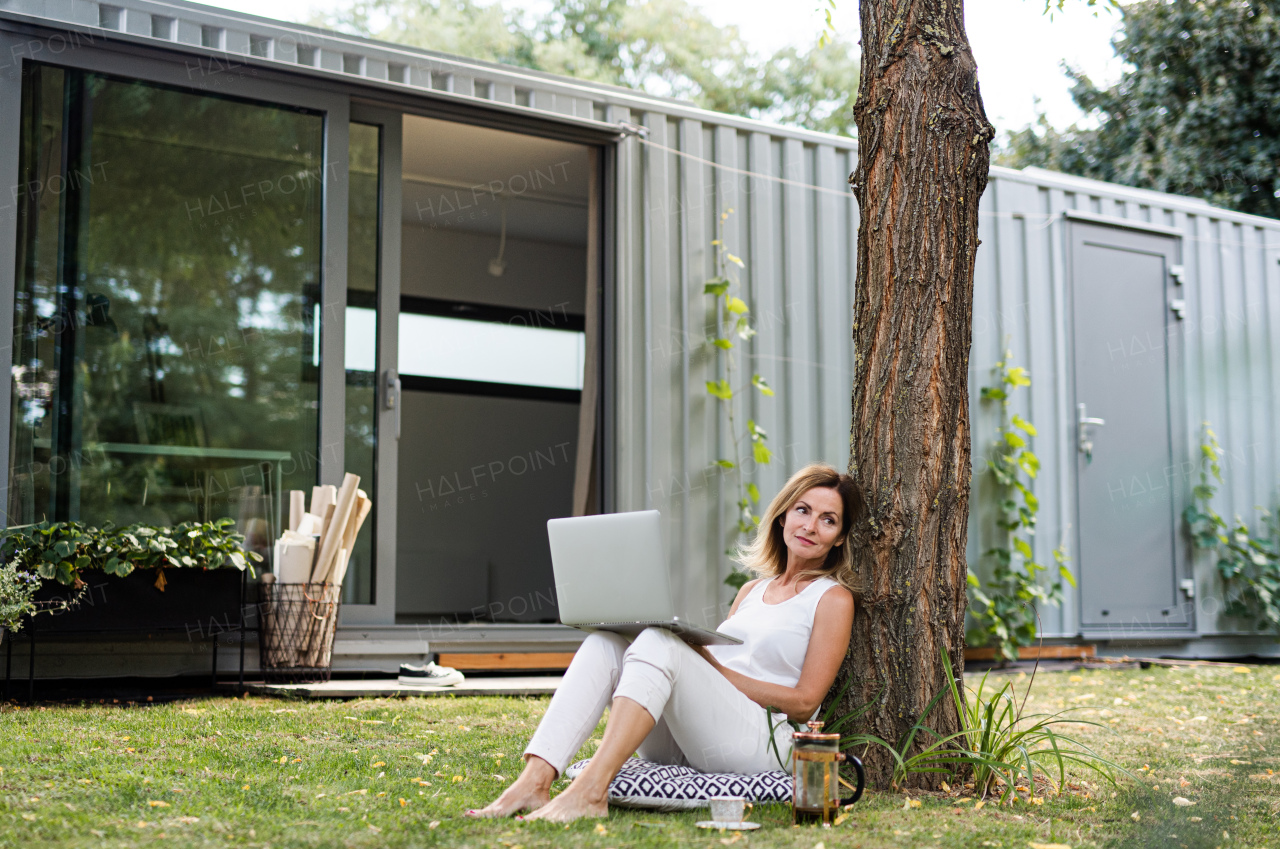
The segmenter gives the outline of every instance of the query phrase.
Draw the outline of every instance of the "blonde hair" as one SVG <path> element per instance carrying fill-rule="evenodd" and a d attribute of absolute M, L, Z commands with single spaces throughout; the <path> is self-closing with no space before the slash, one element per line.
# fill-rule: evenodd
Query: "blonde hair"
<path fill-rule="evenodd" d="M 831 578 L 854 593 L 860 592 L 859 581 L 855 573 L 849 539 L 852 526 L 864 503 L 851 477 L 826 464 L 816 463 L 806 466 L 795 473 L 772 500 L 761 519 L 754 538 L 750 543 L 739 548 L 735 558 L 744 568 L 760 577 L 777 577 L 785 572 L 788 554 L 783 538 L 782 519 L 804 493 L 814 488 L 834 489 L 840 497 L 843 507 L 840 533 L 820 568 L 801 572 L 800 579 Z"/>

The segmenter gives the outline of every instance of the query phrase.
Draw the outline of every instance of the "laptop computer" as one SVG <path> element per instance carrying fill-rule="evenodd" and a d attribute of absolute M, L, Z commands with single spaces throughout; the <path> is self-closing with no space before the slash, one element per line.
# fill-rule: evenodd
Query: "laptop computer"
<path fill-rule="evenodd" d="M 676 615 L 662 542 L 658 510 L 548 520 L 548 532 L 561 622 L 579 629 L 609 631 L 633 637 L 648 627 L 661 627 L 671 631 L 693 645 L 741 644 L 742 640 L 688 623 Z"/>

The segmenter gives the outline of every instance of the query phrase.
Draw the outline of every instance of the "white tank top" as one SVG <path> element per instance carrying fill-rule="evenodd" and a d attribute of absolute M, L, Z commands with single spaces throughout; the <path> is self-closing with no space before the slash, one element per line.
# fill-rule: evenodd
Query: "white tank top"
<path fill-rule="evenodd" d="M 716 629 L 720 632 L 744 641 L 741 645 L 716 645 L 708 647 L 716 659 L 726 667 L 754 679 L 790 687 L 798 684 L 810 640 L 817 605 L 827 589 L 838 584 L 832 578 L 822 577 L 811 582 L 793 597 L 775 604 L 764 603 L 763 594 L 773 578 L 759 581 L 740 604 L 736 612 Z"/>

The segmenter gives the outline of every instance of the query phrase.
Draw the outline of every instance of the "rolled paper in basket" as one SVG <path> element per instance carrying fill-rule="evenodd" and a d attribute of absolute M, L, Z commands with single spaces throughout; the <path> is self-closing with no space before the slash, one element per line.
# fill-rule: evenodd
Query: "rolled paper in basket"
<path fill-rule="evenodd" d="M 276 573 L 281 583 L 304 583 L 309 580 L 315 548 L 315 538 L 288 531 L 276 544 Z"/>
<path fill-rule="evenodd" d="M 293 531 L 298 531 L 303 517 L 306 513 L 305 500 L 305 493 L 300 490 L 290 490 L 289 515 L 289 521 L 288 530 Z"/>
<path fill-rule="evenodd" d="M 332 485 L 323 485 L 313 487 L 310 507 L 309 512 L 316 516 L 323 517 L 328 506 L 334 503 L 336 499 L 337 489 Z"/>
<path fill-rule="evenodd" d="M 349 563 L 349 558 L 351 553 L 349 549 L 344 548 L 339 551 L 337 564 L 332 583 L 340 587 L 347 571 Z"/>
<path fill-rule="evenodd" d="M 330 518 L 327 518 L 311 579 L 313 583 L 332 583 L 336 566 L 336 557 L 342 546 L 347 524 L 356 501 L 360 478 L 354 474 L 346 473 Z"/>
<path fill-rule="evenodd" d="M 322 519 L 314 514 L 308 513 L 303 513 L 298 527 L 293 530 L 302 535 L 315 537 L 319 535 L 321 531 Z"/>

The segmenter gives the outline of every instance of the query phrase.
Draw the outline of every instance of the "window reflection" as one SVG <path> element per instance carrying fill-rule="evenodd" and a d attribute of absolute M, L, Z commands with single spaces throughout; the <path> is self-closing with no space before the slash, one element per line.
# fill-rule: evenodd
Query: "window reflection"
<path fill-rule="evenodd" d="M 15 299 L 9 524 L 48 520 L 165 524 L 230 516 L 239 520 L 253 547 L 263 551 L 279 529 L 279 491 L 314 485 L 317 468 L 317 371 L 312 358 L 321 256 L 323 121 L 317 114 L 38 65 L 24 78 L 17 290 Z"/>
<path fill-rule="evenodd" d="M 348 303 L 366 304 L 363 308 L 347 308 L 345 333 L 346 417 L 344 469 L 361 477 L 361 488 L 374 496 L 378 404 L 377 364 L 377 294 L 379 282 L 379 224 L 380 126 L 352 122 L 349 131 Z M 350 557 L 343 597 L 345 603 L 373 603 L 375 532 L 378 515 L 378 500 L 375 496 L 372 514 L 362 527 Z"/>

